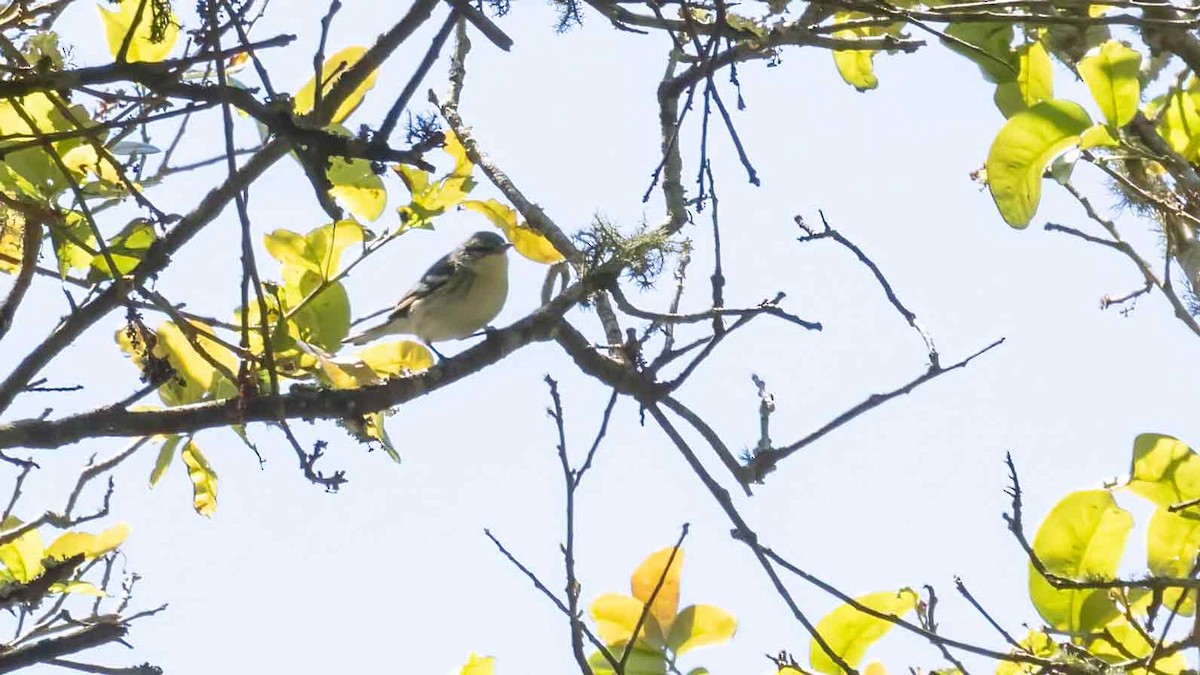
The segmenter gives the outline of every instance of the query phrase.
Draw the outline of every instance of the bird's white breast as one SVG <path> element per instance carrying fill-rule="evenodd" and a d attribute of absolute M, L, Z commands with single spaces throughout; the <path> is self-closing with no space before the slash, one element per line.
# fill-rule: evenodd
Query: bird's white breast
<path fill-rule="evenodd" d="M 488 255 L 474 264 L 472 271 L 474 277 L 465 298 L 457 301 L 458 306 L 452 312 L 426 312 L 425 301 L 418 301 L 411 307 L 409 315 L 413 332 L 424 340 L 432 342 L 464 338 L 481 330 L 497 316 L 505 304 L 508 288 L 507 268 L 508 260 L 505 254 Z"/>

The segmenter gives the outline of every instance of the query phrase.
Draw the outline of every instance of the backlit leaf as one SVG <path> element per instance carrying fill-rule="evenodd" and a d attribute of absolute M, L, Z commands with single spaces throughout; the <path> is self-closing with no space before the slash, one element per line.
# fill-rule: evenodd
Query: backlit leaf
<path fill-rule="evenodd" d="M 11 577 L 18 583 L 27 583 L 40 576 L 44 569 L 42 562 L 45 549 L 40 532 L 35 528 L 0 546 L 0 562 Z M 0 531 L 9 532 L 21 526 L 24 522 L 13 516 L 8 516 L 0 525 Z"/>
<path fill-rule="evenodd" d="M 20 268 L 23 258 L 24 218 L 19 212 L 7 207 L 0 207 L 0 272 L 7 273 L 14 273 Z"/>
<path fill-rule="evenodd" d="M 1045 46 L 1039 40 L 1020 47 L 1017 52 L 1019 70 L 1017 82 L 1024 104 L 1030 106 L 1053 97 L 1053 66 Z"/>
<path fill-rule="evenodd" d="M 93 584 L 85 581 L 74 580 L 72 581 L 55 583 L 50 585 L 48 592 L 54 594 L 73 594 L 84 595 L 94 597 L 106 597 L 105 592 Z"/>
<path fill-rule="evenodd" d="M 189 478 L 193 486 L 193 508 L 200 515 L 210 517 L 214 514 L 217 506 L 217 476 L 198 447 L 193 441 L 189 440 L 185 445 L 181 455 L 182 459 L 187 467 Z"/>
<path fill-rule="evenodd" d="M 149 479 L 149 487 L 153 488 L 161 478 L 171 463 L 179 446 L 183 439 L 180 435 L 175 434 L 167 438 L 164 442 L 157 457 Z"/>
<path fill-rule="evenodd" d="M 110 54 L 116 58 L 131 28 L 134 34 L 125 57 L 128 62 L 161 62 L 170 54 L 178 37 L 179 23 L 172 13 L 168 18 L 169 23 L 160 41 L 156 43 L 151 40 L 152 27 L 154 16 L 153 7 L 155 3 L 150 0 L 122 0 L 115 10 L 108 9 L 103 5 L 97 5 L 103 23 Z M 138 14 L 140 5 L 141 15 L 135 26 L 134 21 Z"/>
<path fill-rule="evenodd" d="M 353 356 L 361 361 L 382 378 L 420 372 L 432 367 L 434 362 L 432 355 L 426 346 L 418 342 L 410 340 L 379 343 L 357 351 Z"/>
<path fill-rule="evenodd" d="M 976 63 L 990 82 L 999 83 L 1015 81 L 1019 70 L 1016 53 L 1012 46 L 1014 35 L 1013 24 L 1005 22 L 966 22 L 964 23 L 951 23 L 946 29 L 946 34 L 963 42 L 970 47 L 948 40 L 942 40 L 946 46 Z"/>
<path fill-rule="evenodd" d="M 330 193 L 337 203 L 356 218 L 366 221 L 376 221 L 386 208 L 387 194 L 382 177 L 373 172 L 370 161 L 358 158 L 347 160 L 340 157 L 332 157 L 327 173 L 331 186 Z"/>
<path fill-rule="evenodd" d="M 1078 144 L 1080 135 L 1091 126 L 1091 121 L 1085 110 L 1076 103 L 1062 100 L 1052 100 L 1039 103 L 1009 119 L 997 136 L 989 152 L 986 165 L 989 190 L 1003 218 L 1013 227 L 1024 229 L 1032 219 L 1040 201 L 1041 181 L 1046 168 L 1053 159 L 1066 150 Z"/>
<path fill-rule="evenodd" d="M 108 257 L 101 254 L 92 258 L 88 280 L 93 283 L 103 280 L 127 275 L 140 263 L 157 237 L 153 224 L 144 219 L 139 218 L 132 221 L 106 244 L 113 263 L 116 267 L 115 271 L 110 267 Z"/>
<path fill-rule="evenodd" d="M 98 534 L 93 534 L 81 532 L 67 532 L 59 536 L 46 550 L 44 554 L 44 558 L 59 560 L 69 558 L 82 554 L 89 560 L 102 556 L 120 546 L 127 537 L 130 531 L 130 526 L 125 523 L 119 523 Z"/>
<path fill-rule="evenodd" d="M 609 645 L 628 642 L 646 606 L 641 600 L 621 594 L 609 593 L 596 598 L 589 607 L 589 611 L 597 626 L 597 632 L 603 642 Z M 665 645 L 665 637 L 658 621 L 651 613 L 645 618 L 638 642 L 645 641 L 659 649 Z"/>
<path fill-rule="evenodd" d="M 517 211 L 493 198 L 485 201 L 469 200 L 460 204 L 464 208 L 482 214 L 501 230 L 517 252 L 528 259 L 543 264 L 553 264 L 563 260 L 564 256 L 553 246 L 550 241 L 524 223 L 518 223 Z"/>
<path fill-rule="evenodd" d="M 1184 578 L 1191 576 L 1193 566 L 1200 549 L 1200 515 L 1191 510 L 1181 513 L 1172 513 L 1166 508 L 1159 507 L 1152 516 L 1147 530 L 1147 567 L 1153 577 Z M 1189 591 L 1186 599 L 1180 604 L 1181 588 L 1172 588 L 1163 590 L 1162 604 L 1173 611 L 1178 604 L 1178 613 L 1190 617 L 1195 609 L 1196 592 Z"/>
<path fill-rule="evenodd" d="M 663 631 L 669 632 L 673 621 L 678 611 L 680 591 L 680 580 L 684 559 L 684 552 L 682 548 L 667 547 L 650 555 L 640 564 L 631 577 L 631 589 L 633 597 L 644 603 L 648 603 L 657 586 L 658 590 L 651 605 L 651 611 Z"/>
<path fill-rule="evenodd" d="M 873 71 L 873 60 L 876 50 L 834 50 L 832 54 L 839 74 L 845 82 L 861 92 L 873 89 L 878 86 L 878 80 Z M 858 27 L 834 31 L 833 38 L 843 40 L 859 40 L 879 33 L 878 29 L 871 27 Z M 834 25 L 845 22 L 868 17 L 868 15 L 860 12 L 838 12 L 834 18 Z"/>
<path fill-rule="evenodd" d="M 1109 40 L 1100 46 L 1096 52 L 1081 59 L 1077 65 L 1078 72 L 1089 88 L 1096 102 L 1108 123 L 1118 127 L 1128 124 L 1137 113 L 1140 102 L 1141 89 L 1138 77 L 1141 63 L 1141 54 L 1116 40 Z"/>
<path fill-rule="evenodd" d="M 1168 507 L 1182 502 L 1200 498 L 1200 457 L 1182 441 L 1167 435 L 1152 433 L 1144 433 L 1135 437 L 1129 485 L 1131 491 L 1161 507 Z M 1193 513 L 1200 513 L 1200 509 L 1196 509 Z"/>
<path fill-rule="evenodd" d="M 634 647 L 626 662 L 622 675 L 664 675 L 667 671 L 666 653 L 638 642 Z M 613 675 L 614 671 L 611 665 L 601 652 L 597 651 L 589 657 L 588 662 L 595 675 Z M 623 644 L 608 645 L 609 652 L 619 661 L 627 645 Z"/>
<path fill-rule="evenodd" d="M 340 77 L 348 70 L 361 60 L 367 49 L 360 46 L 352 46 L 343 49 L 329 57 L 322 66 L 321 79 L 323 83 L 322 92 L 322 101 Z M 368 91 L 374 86 L 378 73 L 373 70 L 340 105 L 330 120 L 331 123 L 339 123 L 348 117 L 360 104 Z M 313 108 L 316 89 L 316 73 L 309 79 L 293 97 L 295 114 L 300 115 L 308 114 Z"/>
<path fill-rule="evenodd" d="M 667 640 L 667 646 L 677 655 L 681 655 L 697 647 L 723 643 L 734 637 L 737 627 L 737 620 L 723 609 L 710 605 L 693 605 L 682 610 L 672 624 Z"/>
<path fill-rule="evenodd" d="M 1107 490 L 1073 492 L 1055 506 L 1042 523 L 1033 542 L 1034 551 L 1049 573 L 1068 579 L 1114 579 L 1128 535 L 1133 526 L 1133 517 L 1119 506 Z M 1118 610 L 1104 589 L 1055 589 L 1031 564 L 1029 571 L 1029 593 L 1035 607 L 1048 625 L 1055 629 L 1077 634 L 1084 634 L 1096 629 L 1111 619 Z"/>
<path fill-rule="evenodd" d="M 863 658 L 868 648 L 889 631 L 895 623 L 861 612 L 850 605 L 844 604 L 835 609 L 819 622 L 816 629 L 831 649 L 851 667 L 856 668 Z M 903 588 L 898 591 L 879 592 L 856 598 L 857 602 L 878 612 L 900 618 L 917 607 L 919 597 L 911 588 Z M 840 675 L 843 671 L 813 639 L 810 643 L 810 663 L 815 670 L 830 675 Z"/>

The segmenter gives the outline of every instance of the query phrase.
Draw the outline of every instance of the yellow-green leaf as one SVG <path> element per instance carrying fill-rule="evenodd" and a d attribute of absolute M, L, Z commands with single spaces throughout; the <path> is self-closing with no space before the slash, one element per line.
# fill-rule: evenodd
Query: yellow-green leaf
<path fill-rule="evenodd" d="M 947 35 L 960 41 L 966 45 L 950 40 L 942 40 L 946 46 L 976 63 L 987 80 L 998 84 L 1015 81 L 1020 69 L 1015 50 L 1011 47 L 1014 36 L 1013 24 L 1005 22 L 967 22 L 965 23 L 952 23 L 945 29 Z"/>
<path fill-rule="evenodd" d="M 106 597 L 106 594 L 99 588 L 90 582 L 75 580 L 76 581 L 58 582 L 51 585 L 48 590 L 51 594 L 74 594 L 85 595 L 93 597 Z"/>
<path fill-rule="evenodd" d="M 370 161 L 357 158 L 349 160 L 337 157 L 331 158 L 327 174 L 331 186 L 330 193 L 336 202 L 356 218 L 367 221 L 376 221 L 386 208 L 387 194 L 382 177 L 373 172 Z"/>
<path fill-rule="evenodd" d="M 1109 127 L 1103 124 L 1095 124 L 1081 135 L 1080 142 L 1080 149 L 1085 150 L 1100 147 L 1118 147 L 1120 143 L 1112 134 Z"/>
<path fill-rule="evenodd" d="M 429 349 L 423 344 L 410 340 L 402 340 L 372 345 L 356 352 L 354 356 L 382 378 L 420 372 L 432 367 L 434 361 Z"/>
<path fill-rule="evenodd" d="M 128 33 L 133 29 L 133 36 L 126 55 L 127 62 L 161 62 L 168 56 L 173 48 L 179 34 L 179 24 L 173 13 L 166 17 L 167 24 L 161 40 L 156 43 L 151 40 L 155 3 L 150 0 L 122 0 L 118 8 L 112 11 L 101 5 L 97 6 L 103 23 L 109 50 L 113 57 L 117 57 Z M 140 8 L 141 18 L 137 16 Z M 135 26 L 135 18 L 139 19 Z"/>
<path fill-rule="evenodd" d="M 1141 54 L 1116 40 L 1109 40 L 1102 44 L 1096 52 L 1081 59 L 1077 65 L 1078 72 L 1089 88 L 1096 102 L 1108 123 L 1118 127 L 1128 124 L 1137 113 L 1140 101 L 1141 89 L 1138 77 L 1141 63 Z"/>
<path fill-rule="evenodd" d="M 1019 641 L 1022 651 L 1027 654 L 1044 659 L 1051 659 L 1059 653 L 1059 647 L 1048 634 L 1040 630 L 1029 630 L 1025 638 Z M 1001 661 L 996 668 L 996 675 L 1019 675 L 1041 673 L 1043 669 L 1040 665 L 1010 661 Z"/>
<path fill-rule="evenodd" d="M 1161 507 L 1168 507 L 1182 502 L 1200 498 L 1200 457 L 1182 441 L 1167 435 L 1152 433 L 1144 433 L 1135 437 L 1130 479 L 1128 486 L 1131 491 Z M 1196 509 L 1193 513 L 1200 513 L 1200 509 Z"/>
<path fill-rule="evenodd" d="M 1044 45 L 1040 40 L 1021 46 L 1017 51 L 1019 71 L 1017 78 L 1017 82 L 1024 105 L 1030 106 L 1053 97 L 1053 66 L 1049 55 Z"/>
<path fill-rule="evenodd" d="M 471 200 L 465 201 L 460 205 L 466 209 L 480 213 L 489 219 L 495 226 L 501 230 L 517 252 L 528 259 L 543 264 L 553 264 L 561 261 L 565 258 L 553 245 L 550 241 L 524 223 L 518 223 L 517 211 L 493 198 L 485 201 Z"/>
<path fill-rule="evenodd" d="M 119 547 L 127 537 L 130 531 L 129 525 L 123 522 L 115 525 L 99 534 L 93 534 L 81 532 L 67 532 L 59 536 L 46 550 L 44 554 L 44 558 L 59 560 L 82 554 L 89 560 L 99 557 Z"/>
<path fill-rule="evenodd" d="M 650 555 L 640 564 L 631 577 L 632 596 L 643 603 L 649 603 L 652 593 L 654 598 L 651 604 L 651 612 L 664 632 L 669 632 L 673 621 L 678 611 L 680 591 L 680 580 L 684 559 L 684 552 L 682 548 L 667 547 Z M 653 593 L 658 588 L 658 594 Z"/>
<path fill-rule="evenodd" d="M 1200 135 L 1200 107 L 1197 106 L 1196 93 L 1174 89 L 1168 94 L 1154 100 L 1151 107 L 1158 112 L 1158 131 L 1174 150 L 1190 160 L 1197 160 Z"/>
<path fill-rule="evenodd" d="M 305 255 L 315 266 L 315 271 L 327 280 L 339 272 L 341 255 L 350 246 L 362 243 L 367 236 L 361 224 L 352 219 L 346 219 L 315 228 L 305 236 Z"/>
<path fill-rule="evenodd" d="M 182 440 L 181 436 L 175 434 L 167 438 L 164 442 L 157 457 L 149 479 L 149 487 L 153 488 L 161 478 L 171 463 Z"/>
<path fill-rule="evenodd" d="M 831 649 L 851 667 L 856 668 L 863 658 L 868 648 L 889 631 L 895 623 L 861 612 L 850 605 L 844 604 L 835 609 L 819 622 L 816 629 Z M 857 602 L 876 611 L 895 617 L 902 617 L 916 607 L 919 600 L 917 593 L 909 588 L 903 588 L 898 591 L 879 592 L 856 598 Z M 815 670 L 830 675 L 840 675 L 843 671 L 814 639 L 810 644 L 810 663 Z"/>
<path fill-rule="evenodd" d="M 43 572 L 44 543 L 40 533 L 35 527 L 12 541 L 0 546 L 0 561 L 10 576 L 18 583 L 27 583 L 40 576 Z M 21 526 L 24 522 L 13 516 L 9 516 L 0 525 L 0 531 L 9 532 Z"/>
<path fill-rule="evenodd" d="M 1051 574 L 1069 579 L 1114 579 L 1134 520 L 1132 516 L 1118 506 L 1110 493 L 1104 490 L 1072 492 L 1055 506 L 1042 523 L 1033 542 L 1034 553 Z M 1085 634 L 1108 622 L 1117 611 L 1107 592 L 1101 589 L 1055 589 L 1031 564 L 1029 571 L 1029 593 L 1035 607 L 1050 627 L 1075 634 Z"/>
<path fill-rule="evenodd" d="M 113 263 L 116 267 L 115 272 L 108 263 L 108 258 L 102 254 L 92 257 L 88 280 L 94 283 L 106 279 L 123 276 L 130 273 L 141 261 L 157 238 L 153 224 L 141 217 L 132 221 L 106 244 Z"/>
<path fill-rule="evenodd" d="M 633 650 L 627 659 L 622 675 L 665 675 L 667 666 L 665 653 L 659 649 L 652 648 L 642 642 L 638 642 L 633 646 Z M 614 671 L 611 665 L 601 652 L 597 651 L 587 659 L 594 675 L 613 675 Z M 608 645 L 609 652 L 619 661 L 627 647 L 625 643 Z"/>
<path fill-rule="evenodd" d="M 480 657 L 471 652 L 467 662 L 460 671 L 459 675 L 494 675 L 494 657 Z"/>
<path fill-rule="evenodd" d="M 343 49 L 329 57 L 322 66 L 321 72 L 323 101 L 338 79 L 348 70 L 361 60 L 367 49 L 360 46 L 352 46 Z M 332 123 L 339 123 L 348 117 L 360 104 L 368 91 L 374 86 L 378 73 L 373 70 L 339 106 L 330 121 Z M 302 115 L 309 113 L 313 108 L 316 89 L 316 78 L 315 73 L 293 97 L 295 114 Z"/>
<path fill-rule="evenodd" d="M 1040 201 L 1041 181 L 1046 168 L 1053 159 L 1066 150 L 1078 144 L 1080 136 L 1091 124 L 1090 118 L 1082 107 L 1075 103 L 1063 100 L 1050 100 L 1036 104 L 1010 118 L 998 134 L 990 149 L 986 165 L 988 185 L 998 209 L 1007 223 L 1016 228 L 1025 228 L 1032 219 Z"/>
<path fill-rule="evenodd" d="M 737 620 L 725 610 L 714 606 L 701 604 L 687 607 L 678 614 L 671 626 L 666 645 L 678 656 L 698 647 L 726 642 L 734 636 L 737 628 Z"/>
<path fill-rule="evenodd" d="M 1161 507 L 1156 510 L 1149 523 L 1147 535 L 1147 564 L 1149 572 L 1155 577 L 1184 578 L 1190 577 L 1195 560 L 1200 551 L 1200 515 L 1190 510 L 1183 513 L 1172 513 L 1166 508 Z M 1181 589 L 1173 588 L 1163 591 L 1162 603 L 1166 608 L 1174 610 L 1178 603 L 1178 613 L 1190 617 L 1195 609 L 1196 592 L 1188 592 L 1187 597 L 1180 603 Z"/>
<path fill-rule="evenodd" d="M 7 273 L 15 273 L 20 267 L 23 259 L 24 219 L 20 213 L 7 207 L 0 207 L 0 272 Z"/>
<path fill-rule="evenodd" d="M 182 459 L 187 467 L 189 478 L 193 485 L 193 508 L 199 514 L 210 518 L 215 512 L 217 505 L 217 476 L 198 447 L 193 441 L 189 440 L 185 445 L 181 455 Z"/>
<path fill-rule="evenodd" d="M 1087 651 L 1091 654 L 1111 663 L 1124 662 L 1133 659 L 1146 658 L 1157 648 L 1144 637 L 1144 630 L 1134 626 L 1124 615 L 1116 615 L 1103 626 L 1103 633 L 1087 642 Z M 1169 656 L 1164 656 L 1155 660 L 1152 672 L 1158 675 L 1177 675 L 1188 667 L 1182 653 L 1177 652 Z M 1130 668 L 1127 672 L 1131 675 L 1147 675 L 1147 670 L 1143 668 Z"/>

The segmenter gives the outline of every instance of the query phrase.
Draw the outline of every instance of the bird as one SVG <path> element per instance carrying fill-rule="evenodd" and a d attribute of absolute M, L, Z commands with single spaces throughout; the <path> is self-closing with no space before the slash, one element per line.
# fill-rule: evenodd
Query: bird
<path fill-rule="evenodd" d="M 496 233 L 481 230 L 434 263 L 422 276 L 418 282 L 401 297 L 394 309 L 382 323 L 343 339 L 343 345 L 362 345 L 388 335 L 399 334 L 414 335 L 432 348 L 432 343 L 468 337 L 487 327 L 505 305 L 508 289 L 508 259 L 506 252 L 512 245 Z"/>

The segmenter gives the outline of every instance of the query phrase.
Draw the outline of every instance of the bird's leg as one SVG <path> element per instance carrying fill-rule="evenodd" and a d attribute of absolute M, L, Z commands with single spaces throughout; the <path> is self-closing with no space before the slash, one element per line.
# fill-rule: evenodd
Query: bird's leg
<path fill-rule="evenodd" d="M 446 360 L 446 357 L 436 349 L 433 345 L 431 341 L 424 341 L 425 346 L 437 356 L 439 361 Z"/>
<path fill-rule="evenodd" d="M 483 336 L 488 340 L 492 339 L 494 335 L 498 333 L 500 330 L 490 325 L 487 325 L 481 330 L 466 337 L 472 338 L 482 336 Z"/>

